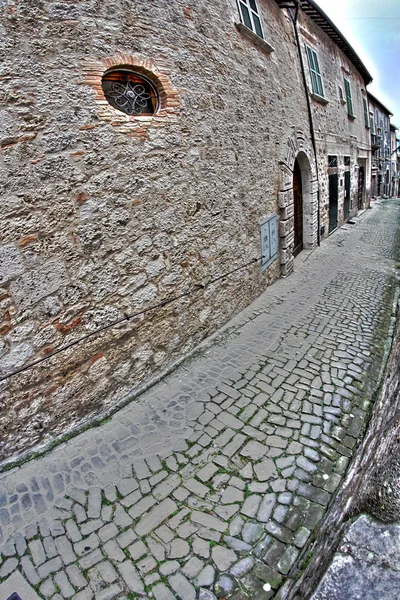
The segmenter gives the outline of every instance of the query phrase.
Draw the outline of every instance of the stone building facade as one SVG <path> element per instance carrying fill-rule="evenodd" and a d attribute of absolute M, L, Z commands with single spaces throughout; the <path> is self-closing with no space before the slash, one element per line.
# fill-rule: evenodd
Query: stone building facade
<path fill-rule="evenodd" d="M 398 129 L 395 125 L 391 123 L 390 126 L 390 141 L 391 139 L 390 148 L 390 178 L 391 182 L 390 189 L 390 197 L 395 197 L 398 195 L 399 179 L 398 160 L 397 149 L 399 144 L 398 143 L 397 135 Z"/>
<path fill-rule="evenodd" d="M 20 452 L 120 403 L 144 382 L 172 365 L 250 302 L 278 277 L 291 274 L 295 253 L 309 248 L 368 203 L 368 130 L 363 121 L 363 106 L 369 75 L 357 56 L 312 0 L 284 3 L 273 0 L 246 0 L 126 2 L 122 0 L 5 0 L 1 1 L 0 181 L 0 346 L 1 458 Z M 345 89 L 344 77 L 350 86 L 352 113 Z M 34 367 L 13 375 L 15 371 L 40 360 Z M 323 85 L 315 94 L 315 80 Z M 318 56 L 318 73 L 312 58 Z"/>
<path fill-rule="evenodd" d="M 312 117 L 315 133 L 318 162 L 318 173 L 320 192 L 320 235 L 324 237 L 369 205 L 370 189 L 370 140 L 366 85 L 371 82 L 371 77 L 355 53 L 348 47 L 338 31 L 331 23 L 320 24 L 325 15 L 314 2 L 301 2 L 302 9 L 299 13 L 299 31 L 304 62 L 306 66 L 307 87 L 311 101 Z M 312 78 L 313 66 L 319 66 L 320 80 L 319 90 Z M 313 58 L 314 64 L 309 65 Z"/>
<path fill-rule="evenodd" d="M 368 92 L 368 99 L 371 127 L 371 151 L 372 155 L 371 164 L 371 193 L 372 197 L 377 197 L 384 196 L 389 197 L 391 189 L 391 164 L 390 151 L 391 145 L 390 122 L 390 118 L 392 114 L 377 98 Z"/>

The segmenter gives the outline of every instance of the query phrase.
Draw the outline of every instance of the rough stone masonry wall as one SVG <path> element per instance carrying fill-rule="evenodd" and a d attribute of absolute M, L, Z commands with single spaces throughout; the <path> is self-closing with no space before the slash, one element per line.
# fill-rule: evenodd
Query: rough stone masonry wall
<path fill-rule="evenodd" d="M 189 289 L 259 256 L 259 221 L 267 215 L 278 213 L 279 157 L 285 155 L 288 140 L 303 129 L 308 136 L 307 113 L 291 25 L 272 0 L 259 0 L 266 38 L 275 51 L 269 55 L 234 28 L 238 18 L 235 0 L 136 1 L 112 0 L 1 0 L 0 179 L 0 372 L 4 375 L 119 317 Z M 192 296 L 107 331 L 27 371 L 0 383 L 1 420 L 0 453 L 1 459 L 24 450 L 111 406 L 155 373 L 161 371 L 240 310 L 281 274 L 278 259 L 263 274 L 258 263 Z M 153 119 L 133 121 L 110 109 L 99 92 L 101 69 L 120 64 L 136 65 L 155 76 L 163 91 L 161 112 Z"/>
<path fill-rule="evenodd" d="M 324 90 L 325 103 L 314 97 L 311 100 L 317 148 L 320 195 L 320 225 L 326 229 L 322 237 L 328 236 L 329 206 L 329 182 L 328 155 L 338 156 L 339 194 L 338 226 L 344 223 L 344 198 L 345 194 L 344 177 L 345 170 L 350 170 L 350 218 L 358 213 L 357 198 L 359 167 L 364 167 L 365 179 L 365 188 L 362 208 L 368 207 L 370 191 L 370 139 L 369 130 L 365 125 L 363 99 L 368 100 L 365 83 L 361 75 L 347 57 L 323 31 L 312 21 L 299 12 L 299 25 L 304 63 L 309 90 L 312 91 L 308 62 L 305 45 L 309 46 L 317 53 Z M 344 76 L 350 81 L 354 118 L 349 117 L 344 86 Z M 350 167 L 344 164 L 344 156 L 350 156 Z M 343 90 L 344 100 L 340 100 L 339 87 Z"/>

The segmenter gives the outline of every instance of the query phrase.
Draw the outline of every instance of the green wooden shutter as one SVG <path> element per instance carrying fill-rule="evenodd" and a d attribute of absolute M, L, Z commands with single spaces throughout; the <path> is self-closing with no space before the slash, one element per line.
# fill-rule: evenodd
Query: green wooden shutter
<path fill-rule="evenodd" d="M 364 114 L 365 124 L 366 128 L 369 128 L 369 118 L 367 102 L 365 98 L 363 97 Z"/>
<path fill-rule="evenodd" d="M 354 116 L 351 92 L 350 83 L 348 79 L 344 78 L 344 80 L 346 96 L 347 103 L 348 113 L 350 116 Z"/>
<path fill-rule="evenodd" d="M 311 82 L 312 92 L 322 97 L 324 96 L 323 86 L 322 83 L 322 79 L 319 66 L 318 59 L 316 52 L 306 45 L 306 49 L 309 66 Z"/>

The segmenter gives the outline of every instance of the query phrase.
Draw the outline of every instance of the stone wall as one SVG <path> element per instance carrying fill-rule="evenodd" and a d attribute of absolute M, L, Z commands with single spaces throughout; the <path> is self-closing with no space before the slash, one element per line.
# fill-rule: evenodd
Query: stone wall
<path fill-rule="evenodd" d="M 259 295 L 271 282 L 293 270 L 293 169 L 296 157 L 301 165 L 304 195 L 304 247 L 313 249 L 317 242 L 318 219 L 317 192 L 320 187 L 323 225 L 327 220 L 326 154 L 351 155 L 353 197 L 360 159 L 368 162 L 360 105 L 362 93 L 356 86 L 353 96 L 357 118 L 352 122 L 334 94 L 344 66 L 361 87 L 361 80 L 353 66 L 318 27 L 301 16 L 302 34 L 317 40 L 329 105 L 316 104 L 313 109 L 318 141 L 319 182 L 312 144 L 306 98 L 292 21 L 274 0 L 258 0 L 266 44 L 240 28 L 236 0 L 188 0 L 127 2 L 123 0 L 0 0 L 1 20 L 0 161 L 0 377 L 45 357 L 99 328 L 175 296 L 197 290 L 193 294 L 109 328 L 23 372 L 0 382 L 1 421 L 0 458 L 19 453 L 119 404 L 140 385 L 164 371 Z M 102 92 L 102 75 L 112 67 L 130 68 L 151 78 L 159 95 L 160 108 L 153 117 L 131 117 L 109 106 Z M 273 214 L 279 217 L 279 254 L 264 272 L 256 261 L 211 286 L 198 287 L 260 256 L 260 221 Z"/>
<path fill-rule="evenodd" d="M 309 67 L 305 45 L 309 46 L 317 53 L 324 89 L 325 101 L 310 94 L 318 157 L 318 173 L 320 188 L 320 224 L 324 231 L 322 237 L 328 236 L 329 206 L 329 184 L 328 177 L 331 172 L 328 167 L 328 155 L 338 156 L 339 193 L 338 226 L 342 225 L 345 219 L 343 210 L 345 190 L 344 181 L 344 172 L 350 170 L 350 218 L 358 213 L 358 183 L 360 166 L 364 168 L 365 184 L 362 199 L 362 208 L 369 207 L 370 185 L 370 140 L 369 129 L 365 124 L 363 98 L 367 101 L 366 85 L 361 75 L 340 48 L 311 20 L 305 17 L 304 13 L 299 12 L 299 30 L 309 92 L 312 91 Z M 354 118 L 348 115 L 344 82 L 345 77 L 350 81 Z M 350 166 L 344 164 L 344 157 L 350 157 Z M 339 87 L 342 91 L 343 99 L 341 99 Z"/>
<path fill-rule="evenodd" d="M 280 173 L 279 157 L 285 154 L 288 141 L 301 129 L 308 135 L 307 113 L 292 28 L 273 0 L 260 1 L 266 38 L 274 50 L 271 54 L 234 28 L 238 18 L 235 0 L 201 1 L 154 1 L 92 0 L 53 2 L 46 0 L 8 0 L 1 2 L 1 140 L 0 215 L 2 220 L 0 254 L 0 369 L 2 376 L 59 348 L 108 323 L 208 281 L 260 255 L 259 222 L 268 215 L 277 214 Z M 24 450 L 116 404 L 140 384 L 178 359 L 262 292 L 282 272 L 277 259 L 262 273 L 259 262 L 202 291 L 101 333 L 0 384 L 1 404 L 1 458 Z M 120 63 L 137 66 L 158 77 L 164 93 L 162 109 L 153 119 L 130 118 L 110 108 L 99 92 L 102 70 Z"/>

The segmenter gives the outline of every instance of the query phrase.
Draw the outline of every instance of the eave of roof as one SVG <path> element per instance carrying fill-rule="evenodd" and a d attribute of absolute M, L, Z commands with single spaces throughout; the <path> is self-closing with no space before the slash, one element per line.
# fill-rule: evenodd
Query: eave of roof
<path fill-rule="evenodd" d="M 314 0 L 299 0 L 298 2 L 294 1 L 293 3 L 299 4 L 303 12 L 309 16 L 335 43 L 344 53 L 350 60 L 360 73 L 364 80 L 366 86 L 372 81 L 372 77 L 363 63 L 357 54 L 349 43 L 327 15 L 316 3 Z M 288 0 L 275 0 L 279 6 L 283 8 L 288 5 Z"/>
<path fill-rule="evenodd" d="M 370 98 L 374 104 L 376 104 L 380 106 L 389 116 L 393 116 L 393 114 L 386 106 L 371 93 L 368 90 L 367 94 L 368 98 Z"/>

